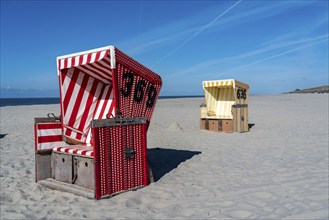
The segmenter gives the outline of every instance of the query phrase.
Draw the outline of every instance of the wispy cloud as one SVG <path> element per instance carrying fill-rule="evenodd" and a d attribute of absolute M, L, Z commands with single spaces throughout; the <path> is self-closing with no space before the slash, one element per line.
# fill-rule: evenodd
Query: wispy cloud
<path fill-rule="evenodd" d="M 142 0 L 141 4 L 139 18 L 139 25 L 141 25 L 142 21 L 143 7 L 143 2 Z"/>
<path fill-rule="evenodd" d="M 167 78 L 175 78 L 186 75 L 190 75 L 203 69 L 211 68 L 212 67 L 216 67 L 221 64 L 231 62 L 229 63 L 244 62 L 251 59 L 259 58 L 259 56 L 264 57 L 257 60 L 241 66 L 237 68 L 232 69 L 226 73 L 238 70 L 242 68 L 272 59 L 276 58 L 295 51 L 327 41 L 328 41 L 328 34 L 322 35 L 311 38 L 298 39 L 293 41 L 292 40 L 288 41 L 275 41 L 271 40 L 260 45 L 263 46 L 258 49 L 250 51 L 234 56 L 223 58 L 208 60 L 204 61 L 178 72 L 175 73 Z M 287 49 L 293 46 L 295 46 L 293 49 Z M 267 55 L 274 53 L 276 55 Z M 284 49 L 286 50 L 283 53 L 282 50 Z"/>
<path fill-rule="evenodd" d="M 205 25 L 199 25 L 200 21 L 208 22 L 204 19 L 209 18 L 209 14 L 213 14 L 217 11 L 223 9 L 216 7 L 212 8 L 207 11 L 203 11 L 193 16 L 164 25 L 153 29 L 138 36 L 134 36 L 133 40 L 131 38 L 121 42 L 121 44 L 126 45 L 129 49 L 130 54 L 141 54 L 151 50 L 171 44 L 175 44 L 181 41 L 178 46 L 168 52 L 159 60 L 154 64 L 154 66 L 175 52 L 195 37 L 206 30 L 222 30 L 239 25 L 243 25 L 245 23 L 252 22 L 265 19 L 272 16 L 313 3 L 306 1 L 296 2 L 284 1 L 272 2 L 263 4 L 262 2 L 256 5 L 248 3 L 244 4 L 240 0 L 221 13 Z M 236 12 L 222 18 L 223 14 L 224 15 L 234 7 Z M 220 18 L 220 22 L 216 22 L 219 20 Z"/>
<path fill-rule="evenodd" d="M 214 19 L 205 25 L 200 27 L 199 29 L 176 47 L 160 59 L 152 65 L 154 66 L 158 64 L 167 58 L 178 50 L 186 44 L 195 37 L 201 33 L 201 32 L 210 27 L 228 12 L 231 10 L 243 0 L 240 0 L 234 4 L 223 12 L 221 13 Z"/>
<path fill-rule="evenodd" d="M 226 73 L 218 74 L 214 75 L 213 79 L 225 74 L 229 74 L 233 73 L 237 71 L 253 65 L 267 61 L 273 59 L 277 58 L 290 53 L 294 52 L 298 50 L 304 49 L 304 48 L 313 46 L 318 44 L 323 43 L 328 41 L 328 38 L 324 39 L 317 40 L 311 43 L 288 50 L 285 51 L 277 54 L 262 58 L 252 62 L 240 66 L 227 71 L 224 72 Z"/>

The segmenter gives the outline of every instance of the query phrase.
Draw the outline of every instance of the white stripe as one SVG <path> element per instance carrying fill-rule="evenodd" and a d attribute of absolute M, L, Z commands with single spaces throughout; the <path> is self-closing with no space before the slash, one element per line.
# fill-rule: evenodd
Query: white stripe
<path fill-rule="evenodd" d="M 91 137 L 91 129 L 89 129 L 87 136 L 86 141 L 85 141 L 87 145 L 90 145 Z"/>
<path fill-rule="evenodd" d="M 102 117 L 101 115 L 102 119 L 106 119 L 106 117 L 109 111 L 111 105 L 112 103 L 113 95 L 112 91 L 114 90 L 110 91 L 108 92 L 110 92 L 110 96 L 107 103 L 103 116 Z"/>
<path fill-rule="evenodd" d="M 68 58 L 68 61 L 67 59 L 68 64 L 67 68 L 70 68 L 72 65 L 72 58 L 70 58 L 72 57 Z"/>
<path fill-rule="evenodd" d="M 72 114 L 73 109 L 75 105 L 79 105 L 81 103 L 76 103 L 75 100 L 77 99 L 78 93 L 79 92 L 84 74 L 81 72 L 79 72 L 79 76 L 76 83 L 75 84 L 70 101 L 67 108 L 66 114 L 64 116 L 64 124 L 66 124 L 68 123 L 70 118 Z"/>
<path fill-rule="evenodd" d="M 101 60 L 97 62 L 96 62 L 90 65 L 93 66 L 94 66 L 98 68 L 107 73 L 107 75 L 103 75 L 105 74 L 101 73 L 104 77 L 111 79 L 112 75 L 112 71 L 109 69 L 107 69 L 97 64 L 102 64 L 104 66 L 108 65 L 103 61 Z M 99 72 L 98 70 L 97 72 Z"/>
<path fill-rule="evenodd" d="M 87 151 L 86 154 L 87 156 L 91 156 L 92 152 L 93 151 Z"/>
<path fill-rule="evenodd" d="M 221 92 L 222 96 L 220 100 L 219 98 L 219 102 L 218 100 L 217 103 L 220 107 L 220 112 L 215 113 L 218 114 L 222 116 L 225 116 L 226 115 L 225 108 L 226 101 L 224 101 L 227 97 L 227 88 L 223 88 L 223 91 Z M 225 83 L 224 85 L 226 85 Z"/>
<path fill-rule="evenodd" d="M 103 51 L 100 53 L 100 56 L 99 60 L 103 59 L 107 51 Z"/>
<path fill-rule="evenodd" d="M 95 64 L 97 63 L 93 63 L 93 64 L 83 66 L 83 67 L 80 68 L 83 69 L 84 69 L 86 73 L 94 75 L 100 78 L 102 80 L 100 81 L 107 80 L 111 81 L 112 77 L 111 74 L 105 74 L 102 72 L 97 70 L 92 66 L 99 66 Z M 110 70 L 106 70 L 105 68 L 106 73 L 110 72 Z M 98 74 L 97 76 L 94 72 L 96 72 Z M 91 71 L 95 71 L 93 72 Z"/>
<path fill-rule="evenodd" d="M 51 136 L 62 135 L 62 131 L 61 128 L 57 128 L 59 129 L 38 129 L 37 135 L 38 137 L 47 136 Z"/>
<path fill-rule="evenodd" d="M 96 56 L 97 51 L 96 53 L 92 53 L 92 54 L 90 62 L 91 63 L 95 62 Z"/>
<path fill-rule="evenodd" d="M 93 118 L 93 114 L 94 114 L 97 102 L 97 100 L 99 96 L 101 91 L 102 83 L 98 83 L 96 90 L 96 92 L 93 98 L 92 104 L 86 121 L 83 132 L 86 134 L 87 132 L 87 137 L 85 137 L 81 140 L 86 143 L 90 143 L 90 131 L 89 133 L 90 127 L 90 122 Z M 89 138 L 89 142 L 87 142 L 88 140 Z"/>
<path fill-rule="evenodd" d="M 99 80 L 104 83 L 108 84 L 111 83 L 111 78 L 107 76 L 104 76 L 104 74 L 101 74 L 102 77 L 101 77 L 90 71 L 87 69 L 92 69 L 92 68 L 88 66 L 90 65 L 85 65 L 83 66 L 79 66 L 75 67 L 82 71 L 91 76 Z"/>
<path fill-rule="evenodd" d="M 76 154 L 82 155 L 82 152 L 85 150 L 78 150 Z"/>
<path fill-rule="evenodd" d="M 75 62 L 74 66 L 78 66 L 79 64 L 79 62 L 80 56 L 76 56 L 75 58 Z"/>
<path fill-rule="evenodd" d="M 87 88 L 79 88 L 85 91 L 84 92 L 80 103 L 80 107 L 79 107 L 75 122 L 74 123 L 73 127 L 76 128 L 78 128 L 80 125 L 81 119 L 83 115 L 85 112 L 86 107 L 88 98 L 90 94 L 90 91 L 92 87 L 94 79 L 92 77 L 88 77 L 88 81 L 86 87 Z M 87 77 L 86 75 L 83 77 Z"/>
<path fill-rule="evenodd" d="M 88 55 L 86 54 L 87 55 L 83 55 L 83 60 L 82 65 L 85 65 L 87 62 Z"/>
<path fill-rule="evenodd" d="M 72 69 L 69 69 L 65 78 L 62 87 L 61 85 L 62 91 L 62 96 L 63 100 L 61 101 L 64 101 L 64 99 L 68 90 L 69 85 L 71 81 L 72 76 L 74 69 L 70 68 Z"/>
<path fill-rule="evenodd" d="M 109 112 L 110 107 L 112 102 L 112 100 L 109 100 L 107 103 L 107 105 L 105 109 L 104 113 L 102 117 L 102 119 L 106 119 Z"/>
<path fill-rule="evenodd" d="M 72 148 L 74 149 L 69 149 L 68 152 L 69 153 L 73 154 L 73 151 L 76 149 Z"/>
<path fill-rule="evenodd" d="M 101 99 L 98 100 L 98 106 L 96 110 L 96 112 L 93 118 L 92 119 L 92 115 L 90 116 L 90 120 L 95 119 L 99 119 L 99 117 L 102 107 L 103 107 L 105 98 L 107 93 L 108 93 L 109 87 L 110 86 L 105 86 L 104 92 L 103 93 Z M 88 129 L 89 129 L 86 140 L 87 145 L 91 140 L 91 134 L 90 123 Z M 94 97 L 98 97 L 102 89 L 100 88 L 105 84 L 99 83 L 98 87 L 97 88 L 97 92 L 98 90 L 97 96 Z M 94 108 L 96 108 L 97 101 L 95 102 L 95 106 Z M 95 112 L 95 109 L 94 110 L 91 112 Z"/>
<path fill-rule="evenodd" d="M 110 69 L 104 68 L 98 65 L 100 64 L 97 63 L 100 63 L 104 65 L 105 67 L 106 65 L 107 64 L 103 62 L 105 61 L 100 61 L 92 63 L 91 63 L 84 66 L 81 68 L 87 69 L 85 70 L 92 73 L 89 74 L 96 74 L 91 71 L 93 71 L 97 73 L 102 77 L 103 77 L 108 80 L 111 80 L 112 78 L 112 73 Z M 104 73 L 101 71 L 95 69 L 95 67 L 96 67 L 103 70 L 106 73 Z"/>
<path fill-rule="evenodd" d="M 64 67 L 64 60 L 66 59 L 61 59 L 60 62 L 60 69 L 63 69 Z"/>
<path fill-rule="evenodd" d="M 96 111 L 96 113 L 94 117 L 94 119 L 99 119 L 100 117 L 100 113 L 102 108 L 104 104 L 104 101 L 109 89 L 109 86 L 105 86 L 101 99 L 101 101 L 99 103 L 98 107 Z"/>
<path fill-rule="evenodd" d="M 228 118 L 232 117 L 231 116 L 231 108 L 232 102 L 231 97 L 232 99 L 232 94 L 233 88 L 227 88 L 227 93 L 228 101 L 226 103 L 224 111 L 225 112 L 225 116 Z"/>
<path fill-rule="evenodd" d="M 103 97 L 99 102 L 98 107 L 96 110 L 96 115 L 95 113 L 94 119 L 99 119 L 100 113 L 105 101 L 104 101 Z"/>

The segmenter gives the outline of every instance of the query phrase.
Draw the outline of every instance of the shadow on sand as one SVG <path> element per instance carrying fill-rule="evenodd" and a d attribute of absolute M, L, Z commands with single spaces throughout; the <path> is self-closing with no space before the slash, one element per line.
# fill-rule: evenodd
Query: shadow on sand
<path fill-rule="evenodd" d="M 249 123 L 248 126 L 250 130 L 254 125 L 255 127 L 255 124 Z"/>
<path fill-rule="evenodd" d="M 0 139 L 4 138 L 7 134 L 0 134 Z"/>
<path fill-rule="evenodd" d="M 196 155 L 201 154 L 201 152 L 199 151 L 178 150 L 174 149 L 158 148 L 153 148 L 155 149 L 148 149 L 148 156 L 149 164 L 152 169 L 153 174 L 155 182 L 162 178 L 164 175 L 168 173 L 172 170 L 176 168 L 179 164 L 191 158 Z"/>

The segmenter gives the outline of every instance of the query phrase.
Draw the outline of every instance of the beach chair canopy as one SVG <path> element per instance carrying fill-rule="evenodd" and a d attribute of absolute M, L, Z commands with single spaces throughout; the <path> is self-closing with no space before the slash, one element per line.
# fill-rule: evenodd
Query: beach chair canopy
<path fill-rule="evenodd" d="M 242 82 L 232 79 L 224 79 L 226 80 L 203 81 L 203 87 L 205 95 L 206 104 L 209 118 L 229 119 L 233 119 L 232 110 L 232 105 L 243 104 L 247 104 L 248 100 L 249 86 Z"/>
<path fill-rule="evenodd" d="M 109 46 L 101 48 L 58 57 L 57 60 L 60 91 L 61 116 L 63 133 L 67 140 L 72 140 L 87 144 L 91 143 L 91 135 L 90 122 L 94 119 L 103 119 L 117 116 L 126 117 L 146 117 L 149 124 L 149 122 L 162 85 L 161 77 L 152 71 L 136 61 L 113 46 Z"/>

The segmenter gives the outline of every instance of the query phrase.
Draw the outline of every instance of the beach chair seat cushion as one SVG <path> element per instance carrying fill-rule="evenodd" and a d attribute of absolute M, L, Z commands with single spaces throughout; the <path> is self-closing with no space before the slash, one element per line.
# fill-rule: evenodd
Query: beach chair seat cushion
<path fill-rule="evenodd" d="M 58 152 L 67 153 L 67 154 L 83 156 L 88 157 L 94 157 L 94 154 L 93 149 L 91 146 L 81 145 L 72 145 L 68 146 L 57 146 L 53 147 L 53 151 Z"/>

